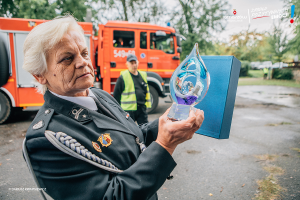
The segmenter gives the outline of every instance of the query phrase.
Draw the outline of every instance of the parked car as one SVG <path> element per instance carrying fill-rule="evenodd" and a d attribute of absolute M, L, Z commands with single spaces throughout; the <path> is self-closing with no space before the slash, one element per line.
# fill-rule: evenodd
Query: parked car
<path fill-rule="evenodd" d="M 255 70 L 260 68 L 257 67 L 262 64 L 261 63 L 261 62 L 252 62 L 250 63 L 251 69 Z"/>
<path fill-rule="evenodd" d="M 286 63 L 280 62 L 276 62 L 278 63 L 274 63 L 272 66 L 272 68 L 279 68 L 288 67 L 288 64 Z"/>
<path fill-rule="evenodd" d="M 258 69 L 268 68 L 272 68 L 272 62 L 270 61 L 265 61 L 261 63 L 258 67 Z"/>

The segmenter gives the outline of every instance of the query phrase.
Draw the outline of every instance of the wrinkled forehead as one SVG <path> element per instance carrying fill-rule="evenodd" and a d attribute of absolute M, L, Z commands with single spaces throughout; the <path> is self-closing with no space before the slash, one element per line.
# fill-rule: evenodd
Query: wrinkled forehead
<path fill-rule="evenodd" d="M 81 50 L 87 47 L 86 42 L 84 36 L 80 32 L 76 31 L 69 31 L 65 34 L 64 34 L 60 41 L 53 47 L 57 50 L 60 49 L 77 48 L 80 50 Z"/>

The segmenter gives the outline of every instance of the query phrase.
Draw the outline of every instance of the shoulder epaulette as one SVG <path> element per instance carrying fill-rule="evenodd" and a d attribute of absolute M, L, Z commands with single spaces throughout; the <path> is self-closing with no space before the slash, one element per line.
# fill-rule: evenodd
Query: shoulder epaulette
<path fill-rule="evenodd" d="M 45 111 L 41 112 L 38 113 L 38 114 L 33 121 L 27 131 L 26 138 L 29 139 L 33 137 L 39 137 L 44 136 L 44 133 L 51 119 L 53 114 L 54 114 L 54 109 L 48 108 L 46 108 Z"/>

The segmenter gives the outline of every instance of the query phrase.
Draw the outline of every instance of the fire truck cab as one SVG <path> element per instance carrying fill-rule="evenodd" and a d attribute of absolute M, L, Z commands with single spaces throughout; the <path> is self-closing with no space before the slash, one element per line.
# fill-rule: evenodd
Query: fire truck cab
<path fill-rule="evenodd" d="M 120 21 L 109 21 L 104 25 L 99 25 L 98 38 L 94 40 L 96 41 L 94 47 L 97 55 L 96 60 L 96 65 L 98 73 L 98 80 L 103 90 L 104 90 L 112 94 L 117 79 L 120 75 L 120 72 L 127 69 L 125 62 L 128 54 L 135 54 L 139 60 L 138 70 L 145 71 L 147 72 L 147 77 L 151 95 L 152 105 L 151 109 L 148 109 L 148 113 L 153 112 L 157 106 L 159 101 L 158 97 L 166 97 L 169 93 L 169 82 L 172 74 L 179 64 L 179 59 L 181 51 L 180 35 L 176 33 L 174 28 L 168 27 L 163 27 L 146 23 L 132 23 Z"/>

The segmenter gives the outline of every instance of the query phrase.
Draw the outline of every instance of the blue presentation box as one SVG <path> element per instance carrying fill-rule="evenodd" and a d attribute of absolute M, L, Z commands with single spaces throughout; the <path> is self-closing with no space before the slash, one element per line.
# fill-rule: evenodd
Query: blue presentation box
<path fill-rule="evenodd" d="M 241 66 L 241 62 L 233 56 L 201 56 L 206 66 L 211 78 L 210 83 L 209 89 L 206 95 L 202 101 L 194 107 L 204 111 L 204 118 L 205 118 L 201 127 L 196 133 L 219 139 L 228 139 L 229 137 L 234 107 L 237 88 L 240 70 Z"/>

